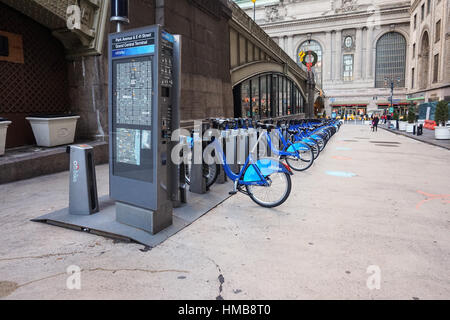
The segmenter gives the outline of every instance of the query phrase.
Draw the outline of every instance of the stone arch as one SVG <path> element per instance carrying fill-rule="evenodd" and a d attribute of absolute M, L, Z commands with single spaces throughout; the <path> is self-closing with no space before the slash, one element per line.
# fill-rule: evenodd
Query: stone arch
<path fill-rule="evenodd" d="M 402 33 L 394 30 L 382 33 L 378 38 L 375 47 L 375 88 L 383 88 L 386 84 L 386 78 L 394 80 L 395 85 L 402 87 L 406 86 L 407 51 L 407 40 Z M 394 47 L 396 50 L 395 55 L 392 51 Z M 398 78 L 400 82 L 395 81 Z M 385 49 L 389 47 L 389 51 Z"/>
<path fill-rule="evenodd" d="M 376 48 L 376 46 L 379 40 L 385 35 L 389 33 L 394 32 L 401 34 L 405 39 L 407 45 L 408 47 L 409 39 L 409 34 L 403 30 L 401 29 L 394 29 L 392 30 L 383 30 L 379 32 L 377 36 L 373 38 L 372 43 L 372 48 Z"/>
<path fill-rule="evenodd" d="M 320 59 L 320 63 L 323 64 L 324 60 L 324 53 L 325 53 L 324 49 L 324 45 L 322 41 L 318 39 L 314 38 L 315 39 L 311 39 L 311 43 L 317 43 L 320 48 L 321 52 Z M 300 49 L 302 45 L 303 45 L 310 40 L 307 39 L 302 40 L 304 41 L 299 41 L 296 46 L 295 52 L 294 61 L 298 63 L 298 54 Z M 320 86 L 322 86 L 323 78 L 323 67 L 324 66 L 320 65 L 320 73 L 319 77 L 316 73 L 315 77 L 316 83 Z M 305 70 L 303 66 L 301 68 Z M 318 71 L 314 72 L 315 73 Z"/>
<path fill-rule="evenodd" d="M 286 73 L 283 65 L 277 63 L 271 62 L 258 62 L 260 61 L 246 64 L 232 70 L 231 77 L 233 87 L 242 82 L 255 76 L 265 73 L 278 73 L 283 74 L 291 79 L 299 88 L 303 96 L 306 97 L 304 85 L 290 72 Z"/>

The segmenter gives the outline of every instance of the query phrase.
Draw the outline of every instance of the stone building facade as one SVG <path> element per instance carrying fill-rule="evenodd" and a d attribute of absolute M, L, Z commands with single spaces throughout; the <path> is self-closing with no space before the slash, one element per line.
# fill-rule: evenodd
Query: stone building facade
<path fill-rule="evenodd" d="M 30 126 L 25 118 L 32 114 L 50 114 L 73 113 L 81 116 L 77 129 L 77 140 L 106 139 L 108 131 L 107 74 L 107 34 L 115 31 L 115 26 L 109 22 L 109 0 L 54 1 L 44 0 L 22 1 L 0 0 L 0 34 L 8 35 L 10 44 L 17 38 L 24 57 L 23 61 L 12 61 L 0 58 L 0 91 L 5 98 L 0 99 L 0 116 L 14 120 L 7 134 L 7 148 L 33 144 L 34 138 Z M 228 22 L 231 17 L 231 11 L 226 1 L 164 0 L 134 0 L 130 2 L 130 23 L 125 29 L 135 28 L 158 23 L 164 25 L 168 32 L 183 35 L 183 58 L 181 105 L 182 120 L 186 121 L 216 116 L 233 116 L 233 102 L 230 69 L 229 29 Z M 68 29 L 66 10 L 70 4 L 80 4 L 82 15 L 80 28 L 72 30 Z"/>
<path fill-rule="evenodd" d="M 448 73 L 449 64 L 448 49 L 448 0 L 280 0 L 256 0 L 256 21 L 291 57 L 299 62 L 298 52 L 312 50 L 318 53 L 319 62 L 313 69 L 316 74 L 316 82 L 322 88 L 325 111 L 329 115 L 333 112 L 364 113 L 383 112 L 390 104 L 391 82 L 394 86 L 393 104 L 403 113 L 413 97 L 424 96 L 425 101 L 445 98 L 449 86 Z M 430 40 L 429 57 L 413 57 L 413 46 L 416 42 L 416 55 L 420 54 L 420 42 L 427 31 L 435 37 L 436 22 L 441 19 L 440 33 L 441 41 Z M 413 16 L 424 4 L 427 14 L 423 20 L 417 21 L 417 30 L 413 29 Z M 254 11 L 252 1 L 237 0 L 236 2 L 253 18 Z M 433 59 L 440 51 L 437 81 L 433 82 L 431 74 Z M 418 81 L 424 81 L 422 75 L 426 70 L 431 71 L 426 84 L 422 84 L 420 90 Z M 428 63 L 420 63 L 418 59 L 427 60 Z M 415 82 L 413 87 L 413 68 Z"/>
<path fill-rule="evenodd" d="M 77 140 L 107 140 L 108 127 L 107 34 L 116 30 L 114 24 L 109 22 L 110 0 L 0 0 L 0 36 L 7 39 L 12 53 L 0 54 L 0 116 L 13 120 L 7 135 L 7 148 L 34 144 L 34 138 L 29 124 L 25 119 L 28 115 L 73 113 L 81 116 L 77 126 Z M 256 24 L 232 1 L 224 0 L 129 0 L 130 23 L 125 30 L 160 23 L 170 33 L 182 35 L 181 121 L 183 126 L 187 126 L 195 120 L 213 117 L 233 117 L 237 115 L 248 115 L 240 101 L 236 97 L 239 93 L 236 87 L 253 77 L 253 90 L 246 99 L 252 99 L 252 116 L 272 116 L 288 116 L 304 111 L 307 92 L 306 83 L 306 73 Z M 271 91 L 268 86 L 264 87 L 264 78 L 268 81 L 271 89 L 275 79 L 281 79 L 280 86 Z M 73 5 L 77 5 L 80 11 L 79 21 L 73 18 Z M 262 87 L 256 86 L 256 79 L 263 79 Z"/>
<path fill-rule="evenodd" d="M 409 73 L 410 82 L 409 87 L 410 98 L 418 101 L 429 102 L 441 100 L 450 101 L 450 1 L 446 0 L 411 0 L 410 46 L 409 47 L 411 59 Z"/>

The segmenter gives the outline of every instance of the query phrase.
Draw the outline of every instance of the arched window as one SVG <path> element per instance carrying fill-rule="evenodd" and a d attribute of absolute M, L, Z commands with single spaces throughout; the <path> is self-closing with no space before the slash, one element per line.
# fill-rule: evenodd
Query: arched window
<path fill-rule="evenodd" d="M 382 36 L 378 41 L 376 47 L 376 68 L 375 72 L 376 76 L 375 87 L 378 88 L 390 87 L 391 81 L 393 81 L 395 87 L 405 87 L 406 48 L 406 40 L 399 32 L 389 32 Z"/>
<path fill-rule="evenodd" d="M 310 41 L 306 41 L 301 44 L 297 52 L 297 63 L 306 71 L 307 71 L 307 67 L 301 62 L 300 63 L 300 58 L 299 53 L 302 51 L 306 52 L 307 51 L 313 51 L 317 54 L 318 58 L 318 62 L 317 63 L 312 69 L 315 75 L 315 80 L 317 85 L 321 87 L 322 87 L 322 48 L 320 44 L 316 41 L 312 40 Z"/>
<path fill-rule="evenodd" d="M 300 89 L 293 80 L 281 73 L 269 73 L 271 72 L 257 75 L 238 84 L 233 88 L 234 104 L 234 114 L 235 118 L 243 117 L 257 119 L 275 117 L 298 114 L 304 112 L 305 99 Z"/>

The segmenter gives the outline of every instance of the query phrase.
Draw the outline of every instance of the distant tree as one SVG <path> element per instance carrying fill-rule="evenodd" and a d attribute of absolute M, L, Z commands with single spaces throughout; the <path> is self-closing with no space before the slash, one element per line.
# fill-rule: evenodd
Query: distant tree
<path fill-rule="evenodd" d="M 449 111 L 448 102 L 444 101 L 439 101 L 436 107 L 435 118 L 437 125 L 441 125 L 445 126 L 449 116 Z"/>
<path fill-rule="evenodd" d="M 416 119 L 415 107 L 414 109 L 414 107 L 410 107 L 408 111 L 408 123 L 413 124 L 411 123 L 415 123 Z"/>

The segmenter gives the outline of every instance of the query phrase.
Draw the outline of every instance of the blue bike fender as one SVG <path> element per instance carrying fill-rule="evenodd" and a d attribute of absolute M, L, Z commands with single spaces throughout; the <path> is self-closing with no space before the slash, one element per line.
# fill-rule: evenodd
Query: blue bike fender
<path fill-rule="evenodd" d="M 312 138 L 317 140 L 322 139 L 324 138 L 316 134 L 313 135 L 311 135 L 311 139 Z"/>
<path fill-rule="evenodd" d="M 297 151 L 306 151 L 310 150 L 310 148 L 307 144 L 303 143 L 293 143 L 287 150 L 287 152 L 294 153 Z"/>
<path fill-rule="evenodd" d="M 314 140 L 309 138 L 304 138 L 303 141 L 304 142 L 309 145 L 315 145 L 318 143 Z"/>
<path fill-rule="evenodd" d="M 262 175 L 266 177 L 273 173 L 278 172 L 283 172 L 291 174 L 288 169 L 286 169 L 284 165 L 280 162 L 276 160 L 272 159 L 259 159 L 256 164 L 259 170 L 261 171 Z M 246 170 L 243 181 L 248 182 L 256 182 L 261 181 L 259 174 L 255 170 L 254 166 L 250 165 L 250 167 Z"/>

